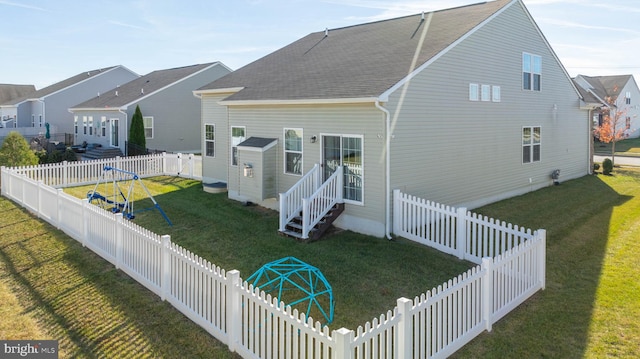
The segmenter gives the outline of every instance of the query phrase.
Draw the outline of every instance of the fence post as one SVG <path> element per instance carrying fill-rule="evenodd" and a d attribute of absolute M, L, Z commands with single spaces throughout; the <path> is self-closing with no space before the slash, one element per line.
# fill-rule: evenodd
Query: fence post
<path fill-rule="evenodd" d="M 85 244 L 88 239 L 89 233 L 89 219 L 88 210 L 87 210 L 89 202 L 88 203 L 88 198 L 84 198 L 80 201 L 82 201 L 82 207 L 81 205 L 82 211 L 82 235 L 81 242 L 83 246 L 87 246 Z"/>
<path fill-rule="evenodd" d="M 467 208 L 462 207 L 457 209 L 456 218 L 456 247 L 458 254 L 458 258 L 464 260 L 467 248 L 466 227 L 466 220 Z"/>
<path fill-rule="evenodd" d="M 161 238 L 161 300 L 165 301 L 168 295 L 170 295 L 171 271 L 171 257 L 170 252 L 171 242 L 170 235 L 163 235 Z"/>
<path fill-rule="evenodd" d="M 283 193 L 279 193 L 279 231 L 282 232 L 286 229 L 285 228 L 286 224 L 284 220 L 287 216 L 288 207 L 287 205 L 286 198 Z"/>
<path fill-rule="evenodd" d="M 189 173 L 189 179 L 193 179 L 194 177 L 194 173 L 193 175 L 194 169 L 194 163 L 193 154 L 189 153 L 191 154 L 188 154 Z"/>
<path fill-rule="evenodd" d="M 354 331 L 343 327 L 333 332 L 332 335 L 335 339 L 335 345 L 336 343 L 335 352 L 336 352 L 334 358 L 345 359 L 352 359 L 353 357 L 352 343 L 354 339 Z"/>
<path fill-rule="evenodd" d="M 409 358 L 413 357 L 413 331 L 412 329 L 413 323 L 411 311 L 413 304 L 413 300 L 402 297 L 397 299 L 398 312 L 400 316 L 400 321 L 398 324 L 398 358 Z"/>
<path fill-rule="evenodd" d="M 162 154 L 162 175 L 167 175 L 167 154 L 168 153 L 164 152 Z"/>
<path fill-rule="evenodd" d="M 40 218 L 41 218 L 42 206 L 42 184 L 43 186 L 42 180 L 41 180 L 37 182 L 37 217 Z"/>
<path fill-rule="evenodd" d="M 60 197 L 62 196 L 63 190 L 64 189 L 61 188 L 57 189 L 56 204 L 56 217 L 55 215 L 56 223 L 56 228 L 59 229 L 61 228 L 61 222 L 62 212 L 60 209 L 60 202 L 61 204 Z"/>
<path fill-rule="evenodd" d="M 487 257 L 483 257 L 481 266 L 485 272 L 482 282 L 482 317 L 485 322 L 485 328 L 489 333 L 492 329 L 493 303 L 493 275 L 494 269 L 493 262 L 493 258 Z"/>
<path fill-rule="evenodd" d="M 227 344 L 230 352 L 236 352 L 237 343 L 240 338 L 242 325 L 241 320 L 241 307 L 239 289 L 240 291 L 240 272 L 237 270 L 232 270 L 227 272 L 226 295 L 226 310 L 228 343 Z"/>
<path fill-rule="evenodd" d="M 398 189 L 393 189 L 393 196 L 392 200 L 393 206 L 393 212 L 392 214 L 393 218 L 392 222 L 393 224 L 392 233 L 396 234 L 400 233 L 400 228 L 401 208 L 400 203 L 401 205 L 401 191 Z"/>
<path fill-rule="evenodd" d="M 65 188 L 68 186 L 69 179 L 68 178 L 68 161 L 64 160 L 62 164 L 63 164 L 62 169 L 62 183 Z"/>
<path fill-rule="evenodd" d="M 541 283 L 541 288 L 543 291 L 546 287 L 546 229 L 538 229 L 538 234 L 540 241 L 538 244 L 541 248 L 537 251 L 539 260 L 538 267 L 540 272 L 538 273 Z"/>
<path fill-rule="evenodd" d="M 120 270 L 123 257 L 123 225 L 122 227 L 123 219 L 123 213 L 115 213 L 115 218 L 116 252 L 115 254 L 116 262 L 116 268 Z"/>

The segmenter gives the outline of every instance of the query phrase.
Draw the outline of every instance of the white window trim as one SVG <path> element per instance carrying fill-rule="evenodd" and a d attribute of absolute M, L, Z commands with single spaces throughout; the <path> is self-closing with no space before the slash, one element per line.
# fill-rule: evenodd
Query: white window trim
<path fill-rule="evenodd" d="M 87 130 L 88 121 L 87 116 L 83 116 L 82 118 L 83 124 L 83 135 L 87 135 L 88 131 Z"/>
<path fill-rule="evenodd" d="M 481 84 L 481 101 L 485 102 L 489 102 L 491 99 L 491 85 L 487 85 L 483 84 L 482 86 Z"/>
<path fill-rule="evenodd" d="M 229 148 L 230 152 L 229 154 L 230 166 L 236 167 L 239 165 L 237 164 L 233 164 L 233 148 L 236 147 L 236 149 L 238 145 L 234 146 L 233 141 L 233 129 L 236 128 L 242 128 L 244 131 L 244 138 L 246 141 L 247 135 L 246 126 L 231 126 L 229 135 L 230 143 L 229 142 L 230 147 Z"/>
<path fill-rule="evenodd" d="M 479 84 L 475 83 L 470 83 L 469 86 L 469 100 L 472 101 L 479 101 L 479 88 L 480 90 Z"/>
<path fill-rule="evenodd" d="M 286 175 L 301 177 L 304 175 L 304 132 L 303 128 L 296 128 L 285 127 L 283 130 L 283 172 Z M 301 144 L 302 148 L 300 151 L 288 150 L 286 148 L 286 133 L 288 130 L 299 131 L 301 132 Z M 303 162 L 300 164 L 301 168 L 300 174 L 287 172 L 287 153 L 300 153 L 302 161 Z"/>
<path fill-rule="evenodd" d="M 521 87 L 523 91 L 538 92 L 542 92 L 542 86 L 540 83 L 540 89 L 535 91 L 534 82 L 534 75 L 536 74 L 540 75 L 540 82 L 542 82 L 542 56 L 526 52 L 522 52 L 521 61 L 522 64 L 521 69 L 521 83 L 522 81 Z M 529 73 L 530 75 L 530 81 L 531 89 L 525 89 L 522 75 L 525 73 L 524 68 L 524 60 L 525 55 L 529 56 L 531 60 L 530 65 L 531 68 Z M 535 72 L 534 65 L 534 59 L 539 57 L 540 61 L 540 72 Z"/>
<path fill-rule="evenodd" d="M 78 135 L 78 116 L 74 116 L 74 134 L 77 135 Z"/>
<path fill-rule="evenodd" d="M 215 124 L 211 123 L 205 123 L 204 125 L 203 134 L 203 138 L 204 144 L 203 153 L 205 157 L 210 158 L 216 158 L 216 139 L 215 141 L 216 135 L 216 128 Z M 213 128 L 213 140 L 208 140 L 207 137 L 207 126 L 212 126 Z M 207 142 L 212 142 L 213 144 L 213 156 L 211 156 L 207 155 Z"/>
<path fill-rule="evenodd" d="M 343 199 L 345 203 L 361 206 L 365 205 L 365 167 L 364 151 L 365 145 L 364 135 L 354 134 L 327 133 L 326 133 L 320 133 L 320 138 L 322 139 L 326 136 L 333 136 L 341 138 L 340 142 L 341 152 L 344 150 L 342 143 L 342 139 L 346 137 L 357 138 L 361 138 L 361 152 L 362 180 L 361 192 L 362 192 L 362 201 L 357 201 L 345 198 Z M 321 148 L 319 156 L 319 162 L 322 163 L 323 159 L 323 149 L 324 143 L 321 142 Z M 343 154 L 341 153 L 341 158 L 343 158 Z"/>
<path fill-rule="evenodd" d="M 154 117 L 152 116 L 143 116 L 143 126 L 145 135 L 145 139 L 153 139 L 155 134 L 154 127 Z M 145 121 L 148 119 L 152 120 L 151 121 L 151 127 L 147 127 Z M 148 128 L 152 129 L 151 130 L 151 137 L 147 137 L 146 134 Z"/>
<path fill-rule="evenodd" d="M 521 154 L 521 161 L 523 165 L 529 164 L 538 163 L 542 162 L 542 129 L 541 131 L 542 126 L 523 126 L 520 132 L 521 140 L 522 141 L 521 146 L 522 150 Z M 525 162 L 523 157 L 523 153 L 525 145 L 522 137 L 525 128 L 531 129 L 531 144 L 526 145 L 529 147 L 530 153 L 530 162 Z M 533 158 L 533 153 L 534 153 L 533 149 L 534 145 L 540 145 L 540 157 L 536 162 Z M 536 144 L 532 141 L 534 141 L 534 129 L 540 129 L 540 142 Z"/>
<path fill-rule="evenodd" d="M 491 91 L 492 102 L 501 102 L 501 87 L 499 86 L 493 85 Z"/>
<path fill-rule="evenodd" d="M 100 125 L 100 131 L 99 136 L 104 137 L 106 137 L 107 129 L 106 131 L 107 125 L 107 117 L 105 116 L 101 116 Z"/>

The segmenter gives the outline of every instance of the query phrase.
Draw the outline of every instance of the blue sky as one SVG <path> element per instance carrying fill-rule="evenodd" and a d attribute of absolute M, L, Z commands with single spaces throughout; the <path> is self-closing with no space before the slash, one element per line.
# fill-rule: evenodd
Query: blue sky
<path fill-rule="evenodd" d="M 0 83 L 33 84 L 39 89 L 84 71 L 120 64 L 142 75 L 157 70 L 208 62 L 219 61 L 235 70 L 312 32 L 411 14 L 475 3 L 481 0 L 190 0 L 182 1 L 138 0 L 0 0 Z M 632 74 L 640 81 L 640 0 L 524 0 L 525 4 L 571 76 L 579 74 L 592 75 Z"/>

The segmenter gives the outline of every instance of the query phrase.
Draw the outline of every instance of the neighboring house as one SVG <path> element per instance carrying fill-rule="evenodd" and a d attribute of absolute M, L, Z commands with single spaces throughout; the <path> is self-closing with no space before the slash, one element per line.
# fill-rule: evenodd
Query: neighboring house
<path fill-rule="evenodd" d="M 201 115 L 199 99 L 194 98 L 192 91 L 231 72 L 229 68 L 219 62 L 202 64 L 156 71 L 111 89 L 85 102 L 77 104 L 68 110 L 73 113 L 75 144 L 85 142 L 119 149 L 126 154 L 125 143 L 128 139 L 131 119 L 137 106 L 140 106 L 144 122 L 147 148 L 176 152 L 199 152 L 201 148 L 200 119 Z"/>
<path fill-rule="evenodd" d="M 287 191 L 319 162 L 325 179 L 339 165 L 344 166 L 344 210 L 335 223 L 338 227 L 378 236 L 390 235 L 392 219 L 392 193 L 394 189 L 444 204 L 472 208 L 551 185 L 553 171 L 560 168 L 562 181 L 588 174 L 590 130 L 585 111 L 580 109 L 580 97 L 571 79 L 521 0 L 495 1 L 313 33 L 194 92 L 202 99 L 203 165 L 204 182 L 227 182 L 229 197 L 277 209 L 278 194 Z"/>
<path fill-rule="evenodd" d="M 71 134 L 73 129 L 73 118 L 68 111 L 69 106 L 85 101 L 99 93 L 106 91 L 116 86 L 131 81 L 139 76 L 124 66 L 115 66 L 106 68 L 87 71 L 36 91 L 0 104 L 0 113 L 2 117 L 15 118 L 15 122 L 9 125 L 18 129 L 30 128 L 39 131 L 44 131 L 45 124 L 49 123 L 52 134 Z"/>
<path fill-rule="evenodd" d="M 635 138 L 640 137 L 640 118 L 637 117 L 640 113 L 640 90 L 633 76 L 629 75 L 600 76 L 590 77 L 590 76 L 578 75 L 573 79 L 581 93 L 584 100 L 584 107 L 591 110 L 589 118 L 592 120 L 594 128 L 602 124 L 604 114 L 602 109 L 614 106 L 619 110 L 626 112 L 622 123 L 618 124 L 618 128 L 624 128 L 627 135 L 631 138 Z"/>
<path fill-rule="evenodd" d="M 1 105 L 13 99 L 22 97 L 34 92 L 36 90 L 34 85 L 26 85 L 4 84 L 0 84 L 0 105 Z M 14 121 L 17 117 L 6 115 L 2 116 L 0 111 L 0 128 L 13 127 L 15 126 L 16 121 Z"/>

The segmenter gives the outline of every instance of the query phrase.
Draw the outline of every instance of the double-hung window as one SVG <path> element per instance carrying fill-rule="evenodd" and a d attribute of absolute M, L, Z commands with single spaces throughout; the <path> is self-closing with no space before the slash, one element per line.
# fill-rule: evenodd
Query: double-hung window
<path fill-rule="evenodd" d="M 89 135 L 93 135 L 93 129 L 94 125 L 93 120 L 93 116 L 89 116 L 88 121 L 89 131 Z"/>
<path fill-rule="evenodd" d="M 238 150 L 237 146 L 246 139 L 246 127 L 231 127 L 231 165 L 237 166 L 238 162 Z"/>
<path fill-rule="evenodd" d="M 87 133 L 87 116 L 83 116 L 83 134 L 86 135 Z"/>
<path fill-rule="evenodd" d="M 205 124 L 204 132 L 205 134 L 205 139 L 204 137 L 205 145 L 205 156 L 211 157 L 215 157 L 215 125 L 213 124 Z"/>
<path fill-rule="evenodd" d="M 522 144 L 523 152 L 522 159 L 523 163 L 540 162 L 541 146 L 541 127 L 523 127 L 522 134 Z"/>
<path fill-rule="evenodd" d="M 107 120 L 106 116 L 102 116 L 101 118 L 100 125 L 100 136 L 105 137 L 106 137 L 106 132 Z"/>
<path fill-rule="evenodd" d="M 302 166 L 303 154 L 302 150 L 303 129 L 284 128 L 284 153 L 285 173 L 297 175 L 302 175 Z"/>
<path fill-rule="evenodd" d="M 154 118 L 151 116 L 144 116 L 143 119 L 144 131 L 146 140 L 147 139 L 153 139 L 154 135 Z"/>
<path fill-rule="evenodd" d="M 523 89 L 526 90 L 537 91 L 541 91 L 541 81 L 542 61 L 541 56 L 534 55 L 527 53 L 523 53 L 522 65 L 523 77 Z"/>
<path fill-rule="evenodd" d="M 78 116 L 74 116 L 74 134 L 78 135 Z"/>

